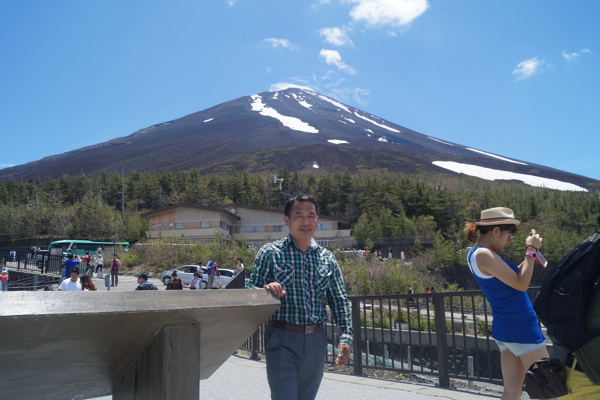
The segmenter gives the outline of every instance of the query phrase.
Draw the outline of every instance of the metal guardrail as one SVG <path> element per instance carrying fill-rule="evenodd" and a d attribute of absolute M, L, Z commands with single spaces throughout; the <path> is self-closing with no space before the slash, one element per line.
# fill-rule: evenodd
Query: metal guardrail
<path fill-rule="evenodd" d="M 60 275 L 64 258 L 58 255 L 49 255 L 47 252 L 39 253 L 26 252 L 20 251 L 0 250 L 0 260 L 3 260 L 5 266 L 13 269 L 30 271 L 48 274 Z"/>
<path fill-rule="evenodd" d="M 353 356 L 349 364 L 353 369 L 353 374 L 361 376 L 365 368 L 390 371 L 400 374 L 411 374 L 428 375 L 437 380 L 440 387 L 450 387 L 450 379 L 466 380 L 470 383 L 477 381 L 502 385 L 499 351 L 491 334 L 492 315 L 490 307 L 481 291 L 473 291 L 371 296 L 351 296 L 354 337 Z M 264 354 L 264 324 L 239 349 L 251 352 L 251 358 L 255 359 Z M 331 323 L 326 326 L 329 345 L 325 364 L 333 364 L 337 353 L 337 328 Z M 539 287 L 532 287 L 527 291 L 533 298 L 539 291 Z"/>

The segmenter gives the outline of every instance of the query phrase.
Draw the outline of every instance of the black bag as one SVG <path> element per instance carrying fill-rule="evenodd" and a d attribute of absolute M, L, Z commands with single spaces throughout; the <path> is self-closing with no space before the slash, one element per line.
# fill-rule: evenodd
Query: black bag
<path fill-rule="evenodd" d="M 575 351 L 590 340 L 600 335 L 600 329 L 588 331 L 586 327 L 587 308 L 595 288 L 598 284 L 600 279 L 600 232 L 583 241 L 578 245 L 555 267 L 549 271 L 543 282 L 541 289 L 534 302 L 533 306 L 541 323 L 547 328 L 547 332 L 554 345 L 561 349 L 565 353 L 570 353 Z"/>
<path fill-rule="evenodd" d="M 531 399 L 549 399 L 559 397 L 568 394 L 566 383 L 567 378 L 565 365 L 559 360 L 555 358 L 542 358 L 531 365 L 525 376 L 524 389 L 528 394 Z"/>

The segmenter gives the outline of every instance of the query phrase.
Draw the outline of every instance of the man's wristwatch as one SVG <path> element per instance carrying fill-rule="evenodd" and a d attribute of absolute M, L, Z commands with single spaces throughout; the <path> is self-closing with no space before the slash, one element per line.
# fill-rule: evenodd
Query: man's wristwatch
<path fill-rule="evenodd" d="M 525 256 L 527 256 L 531 257 L 535 260 L 537 258 L 537 254 L 535 252 L 527 251 L 525 252 Z"/>

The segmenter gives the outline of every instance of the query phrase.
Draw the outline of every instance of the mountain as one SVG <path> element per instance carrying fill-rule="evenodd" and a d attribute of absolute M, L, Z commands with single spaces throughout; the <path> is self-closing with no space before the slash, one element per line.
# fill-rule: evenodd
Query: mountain
<path fill-rule="evenodd" d="M 378 168 L 408 173 L 431 171 L 450 174 L 461 173 L 488 179 L 521 181 L 531 185 L 566 190 L 585 190 L 599 185 L 599 181 L 551 168 L 484 152 L 422 134 L 353 107 L 341 103 L 307 88 L 291 87 L 274 92 L 265 92 L 243 97 L 170 121 L 151 126 L 124 137 L 45 158 L 25 164 L 0 170 L 0 179 L 54 178 L 66 174 L 74 175 L 82 173 L 93 175 L 102 171 L 165 170 L 179 171 L 195 168 L 203 172 L 221 172 L 239 170 L 254 172 L 273 172 L 283 168 L 290 170 L 316 170 L 326 172 L 341 170 L 355 171 Z"/>

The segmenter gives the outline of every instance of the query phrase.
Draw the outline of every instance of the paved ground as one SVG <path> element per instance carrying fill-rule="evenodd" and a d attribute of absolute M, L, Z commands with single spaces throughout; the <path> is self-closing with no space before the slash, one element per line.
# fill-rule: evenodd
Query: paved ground
<path fill-rule="evenodd" d="M 366 399 L 391 400 L 489 400 L 500 398 L 500 395 L 486 395 L 473 391 L 444 389 L 429 385 L 407 383 L 355 376 L 330 372 L 326 372 L 316 400 L 327 400 L 339 398 L 346 400 L 362 400 Z M 208 379 L 200 381 L 200 400 L 230 400 L 234 399 L 255 400 L 265 400 L 270 398 L 270 393 L 267 381 L 265 363 L 261 361 L 254 361 L 242 356 L 232 356 Z M 95 400 L 110 400 L 113 396 L 105 396 Z"/>
<path fill-rule="evenodd" d="M 326 372 L 316 400 L 327 400 L 341 397 L 345 400 L 362 400 L 371 398 L 379 400 L 443 400 L 447 399 L 460 400 L 495 399 L 501 396 L 482 394 L 475 391 L 442 389 L 431 385 L 407 383 L 355 376 L 330 372 Z M 209 379 L 200 381 L 200 400 L 228 400 L 232 399 L 259 400 L 269 399 L 270 395 L 264 362 L 251 360 L 243 356 L 231 356 Z M 132 291 L 137 287 L 137 278 L 133 276 L 119 275 L 119 286 L 107 288 L 102 279 L 92 278 L 99 291 Z M 159 279 L 149 279 L 161 290 L 165 290 L 165 286 Z M 96 400 L 110 400 L 113 396 L 105 396 Z"/>

